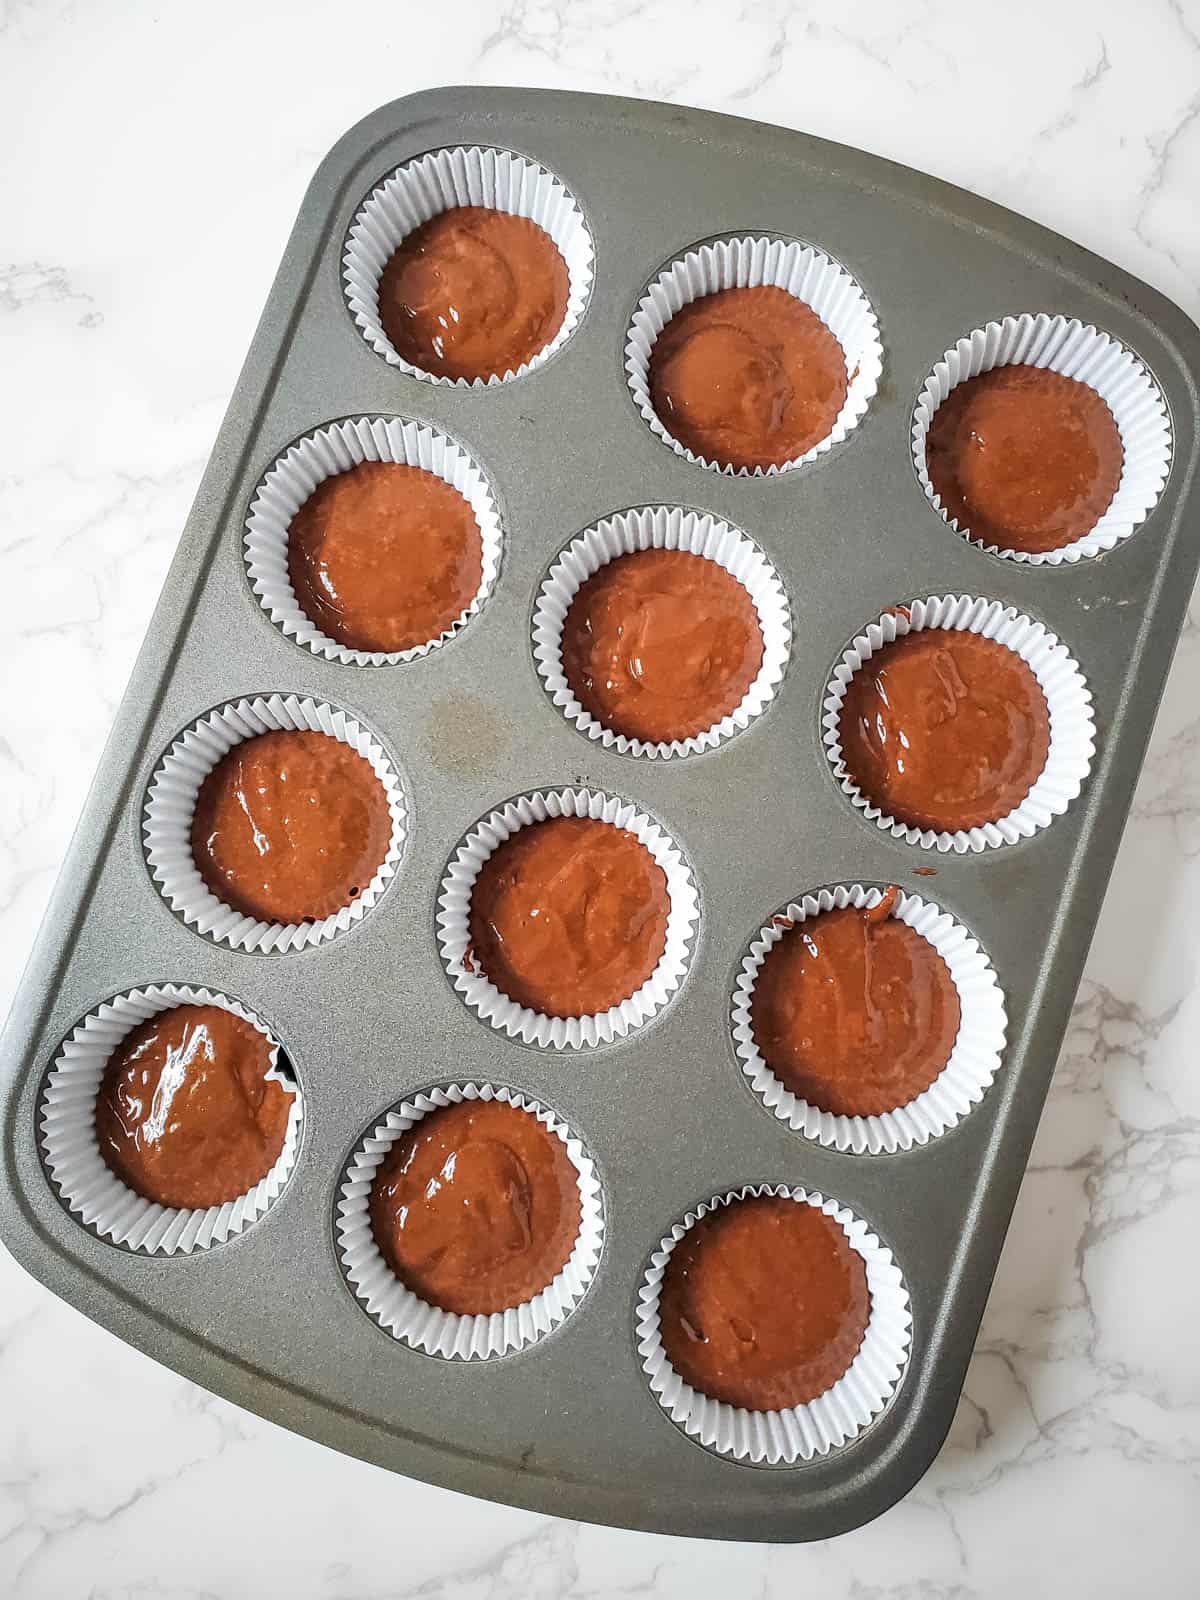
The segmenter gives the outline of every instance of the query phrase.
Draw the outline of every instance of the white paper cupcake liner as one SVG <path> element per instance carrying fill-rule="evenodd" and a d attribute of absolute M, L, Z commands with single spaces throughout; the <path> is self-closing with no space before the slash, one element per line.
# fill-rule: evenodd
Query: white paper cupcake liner
<path fill-rule="evenodd" d="M 390 364 L 426 381 L 463 387 L 483 387 L 497 384 L 538 368 L 566 342 L 581 318 L 592 282 L 594 253 L 591 237 L 578 204 L 558 179 L 538 165 L 512 153 L 492 148 L 457 147 L 433 151 L 397 169 L 372 192 L 359 210 L 349 232 L 343 260 L 344 290 L 353 319 L 368 344 Z M 408 362 L 395 350 L 381 324 L 378 306 L 379 281 L 386 264 L 406 237 L 432 217 L 461 206 L 485 207 L 532 220 L 552 238 L 566 264 L 569 282 L 566 310 L 559 331 L 539 353 L 512 372 L 471 380 L 438 376 Z"/>
<path fill-rule="evenodd" d="M 660 826 L 627 801 L 585 788 L 540 791 L 511 800 L 473 827 L 452 858 L 442 882 L 437 920 L 440 951 L 454 986 L 467 1005 L 494 1028 L 525 1043 L 555 1049 L 591 1047 L 621 1038 L 653 1017 L 679 988 L 690 960 L 693 929 L 699 917 L 698 894 L 690 869 L 676 845 Z M 569 1018 L 552 1017 L 517 1004 L 476 968 L 470 955 L 469 910 L 472 888 L 484 863 L 502 842 L 527 825 L 563 816 L 588 817 L 629 831 L 644 845 L 666 876 L 669 903 L 665 949 L 655 969 L 633 996 L 604 1012 Z"/>
<path fill-rule="evenodd" d="M 1143 364 L 1111 336 L 1075 319 L 1043 314 L 1006 317 L 973 331 L 945 353 L 924 382 L 914 413 L 911 439 L 914 464 L 925 495 L 955 531 L 992 555 L 1033 565 L 1072 563 L 1107 552 L 1133 533 L 1155 505 L 1168 475 L 1172 454 L 1171 425 L 1162 392 Z M 980 539 L 947 514 L 930 481 L 926 461 L 926 439 L 933 415 L 954 387 L 998 366 L 1021 364 L 1049 370 L 1087 384 L 1105 400 L 1118 427 L 1125 457 L 1115 497 L 1093 528 L 1068 545 L 1042 553 L 1006 549 Z"/>
<path fill-rule="evenodd" d="M 994 971 L 976 940 L 945 911 L 900 889 L 892 914 L 931 944 L 945 962 L 960 1002 L 961 1022 L 949 1059 L 936 1080 L 908 1103 L 878 1115 L 836 1115 L 813 1105 L 786 1087 L 761 1056 L 752 1031 L 753 992 L 768 952 L 792 928 L 821 913 L 848 907 L 874 907 L 882 898 L 882 890 L 855 884 L 821 889 L 791 903 L 759 930 L 741 964 L 733 997 L 732 1022 L 736 1051 L 748 1083 L 770 1111 L 793 1130 L 830 1148 L 861 1154 L 891 1153 L 923 1144 L 955 1125 L 981 1100 L 1000 1067 L 1006 1032 L 1005 1002 Z"/>
<path fill-rule="evenodd" d="M 667 265 L 644 293 L 633 316 L 625 347 L 625 363 L 629 386 L 639 410 L 652 431 L 681 456 L 704 467 L 733 476 L 770 476 L 807 464 L 842 441 L 862 419 L 877 388 L 882 370 L 882 346 L 874 311 L 857 283 L 841 265 L 810 245 L 762 237 L 737 237 L 699 245 Z M 655 411 L 650 392 L 649 370 L 653 347 L 666 324 L 688 303 L 721 290 L 757 286 L 781 287 L 809 306 L 836 337 L 844 355 L 848 381 L 847 397 L 830 433 L 802 455 L 779 466 L 738 468 L 698 455 L 676 440 Z"/>
<path fill-rule="evenodd" d="M 539 592 L 533 623 L 536 666 L 544 685 L 557 707 L 588 737 L 623 754 L 661 759 L 703 752 L 745 728 L 771 701 L 786 669 L 791 643 L 791 623 L 787 599 L 778 574 L 757 546 L 739 530 L 709 514 L 668 506 L 648 506 L 613 515 L 585 531 L 557 558 Z M 571 603 L 582 584 L 606 564 L 620 556 L 650 549 L 683 550 L 716 562 L 743 585 L 754 604 L 763 637 L 763 661 L 755 679 L 734 711 L 698 735 L 670 741 L 648 742 L 616 732 L 585 711 L 564 677 L 561 652 L 562 628 Z"/>
<path fill-rule="evenodd" d="M 336 1208 L 336 1239 L 339 1258 L 353 1293 L 373 1320 L 396 1339 L 430 1355 L 468 1360 L 502 1356 L 532 1343 L 563 1322 L 587 1291 L 602 1252 L 604 1227 L 601 1190 L 594 1165 L 578 1138 L 550 1111 L 530 1097 L 504 1087 L 469 1082 L 433 1088 L 415 1095 L 387 1114 L 359 1143 L 344 1172 Z M 433 1110 L 466 1100 L 501 1101 L 528 1112 L 561 1140 L 578 1175 L 581 1217 L 578 1235 L 568 1260 L 546 1289 L 519 1306 L 488 1315 L 455 1315 L 423 1301 L 396 1277 L 380 1252 L 371 1225 L 368 1205 L 376 1173 L 394 1142 Z"/>
<path fill-rule="evenodd" d="M 151 874 L 168 904 L 190 927 L 216 941 L 250 953 L 281 953 L 315 946 L 356 925 L 379 898 L 397 869 L 406 833 L 406 806 L 400 779 L 384 749 L 371 732 L 349 714 L 325 702 L 294 696 L 273 695 L 233 701 L 201 718 L 177 737 L 157 768 L 149 788 L 143 818 L 144 847 Z M 272 730 L 312 730 L 340 740 L 366 759 L 384 787 L 391 819 L 391 837 L 385 858 L 359 896 L 327 918 L 288 924 L 258 920 L 223 903 L 206 885 L 193 860 L 190 833 L 197 796 L 204 779 L 230 749 L 247 739 Z"/>
<path fill-rule="evenodd" d="M 497 579 L 502 551 L 501 520 L 489 485 L 479 466 L 457 443 L 430 426 L 400 419 L 364 416 L 329 425 L 298 440 L 274 464 L 257 488 L 245 526 L 244 553 L 251 584 L 262 607 L 284 634 L 326 659 L 359 666 L 397 664 L 422 657 L 457 634 L 480 611 Z M 292 588 L 288 565 L 289 532 L 293 518 L 321 482 L 365 462 L 391 462 L 427 470 L 459 492 L 471 507 L 481 535 L 482 574 L 478 590 L 468 606 L 437 637 L 402 651 L 369 651 L 345 646 L 327 636 L 303 611 Z"/>
<path fill-rule="evenodd" d="M 759 1184 L 718 1195 L 689 1212 L 658 1244 L 640 1288 L 636 1319 L 637 1350 L 652 1391 L 662 1408 L 685 1433 L 713 1452 L 756 1464 L 789 1465 L 824 1455 L 850 1442 L 884 1410 L 901 1379 L 911 1344 L 911 1310 L 903 1278 L 890 1252 L 860 1219 L 835 1201 L 800 1187 Z M 847 1371 L 825 1392 L 808 1403 L 776 1411 L 754 1411 L 715 1400 L 688 1385 L 670 1363 L 661 1342 L 659 1303 L 663 1277 L 673 1249 L 697 1221 L 720 1206 L 767 1194 L 814 1206 L 838 1222 L 865 1264 L 870 1301 L 869 1319 L 861 1347 Z"/>
<path fill-rule="evenodd" d="M 969 853 L 1014 843 L 1048 826 L 1079 794 L 1090 769 L 1095 747 L 1095 730 L 1090 691 L 1080 669 L 1065 646 L 1041 624 L 998 601 L 952 595 L 921 600 L 886 611 L 850 644 L 840 659 L 827 686 L 823 702 L 823 736 L 826 753 L 844 793 L 865 816 L 897 839 L 941 852 Z M 1031 668 L 1045 696 L 1049 714 L 1049 748 L 1044 768 L 1023 800 L 1005 816 L 965 831 L 921 830 L 887 815 L 862 792 L 843 761 L 839 730 L 840 711 L 851 678 L 876 652 L 897 638 L 929 627 L 976 633 L 1012 650 Z"/>
<path fill-rule="evenodd" d="M 79 1023 L 61 1047 L 42 1089 L 38 1114 L 41 1150 L 52 1186 L 73 1216 L 94 1234 L 130 1251 L 171 1255 L 203 1251 L 242 1232 L 266 1212 L 285 1186 L 297 1158 L 303 1112 L 300 1089 L 277 1069 L 278 1043 L 260 1018 L 239 1002 L 207 989 L 167 984 L 130 990 L 99 1006 Z M 202 1209 L 165 1207 L 129 1189 L 106 1164 L 98 1146 L 94 1112 L 104 1072 L 112 1053 L 135 1027 L 153 1016 L 181 1005 L 217 1006 L 256 1026 L 272 1045 L 268 1075 L 294 1091 L 282 1151 L 269 1172 L 248 1192 L 223 1204 Z"/>

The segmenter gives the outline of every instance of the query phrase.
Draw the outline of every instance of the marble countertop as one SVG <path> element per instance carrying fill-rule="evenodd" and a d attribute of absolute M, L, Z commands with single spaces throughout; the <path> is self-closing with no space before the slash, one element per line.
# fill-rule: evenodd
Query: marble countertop
<path fill-rule="evenodd" d="M 6 1009 L 305 185 L 327 146 L 373 105 L 442 80 L 557 86 L 673 99 L 803 128 L 910 163 L 1034 216 L 1120 263 L 1200 316 L 1200 4 L 1196 0 L 990 5 L 939 0 L 762 0 L 743 6 L 700 0 L 451 0 L 445 4 L 79 4 L 72 0 L 0 0 L 0 416 L 0 586 L 8 598 L 0 654 L 0 1010 Z M 345 1459 L 213 1398 L 128 1348 L 49 1296 L 0 1252 L 0 1593 L 20 1599 L 187 1600 L 282 1596 L 508 1600 L 816 1595 L 829 1600 L 979 1600 L 1020 1595 L 1189 1597 L 1200 1591 L 1200 1367 L 1195 1233 L 1200 1222 L 1200 1078 L 1192 1029 L 1200 1019 L 1200 601 L 1194 601 L 957 1418 L 937 1464 L 905 1501 L 870 1526 L 829 1544 L 795 1548 L 707 1544 L 582 1526 L 467 1500 Z"/>

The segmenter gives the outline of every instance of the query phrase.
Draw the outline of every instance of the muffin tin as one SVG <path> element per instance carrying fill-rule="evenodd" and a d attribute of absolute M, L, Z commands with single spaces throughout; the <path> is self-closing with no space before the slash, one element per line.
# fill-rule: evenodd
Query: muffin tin
<path fill-rule="evenodd" d="M 410 1476 L 561 1515 L 684 1534 L 778 1540 L 821 1538 L 868 1521 L 909 1489 L 935 1455 L 950 1422 L 1200 557 L 1200 534 L 1184 531 L 1196 465 L 1200 334 L 1179 311 L 1147 287 L 1033 223 L 913 171 L 799 134 L 670 106 L 568 94 L 476 89 L 433 90 L 378 110 L 344 137 L 312 180 L 4 1035 L 3 1238 L 31 1272 L 94 1319 L 194 1380 L 284 1425 Z M 638 1350 L 646 1272 L 680 1223 L 713 1199 L 763 1184 L 825 1197 L 877 1235 L 898 1268 L 912 1317 L 901 1374 L 882 1413 L 852 1440 L 786 1466 L 754 1466 L 699 1444 L 658 1400 Z M 526 1097 L 571 1131 L 594 1165 L 604 1240 L 590 1280 L 562 1322 L 514 1352 L 474 1361 L 433 1357 L 390 1336 L 357 1301 L 338 1251 L 337 1212 L 346 1169 L 387 1115 L 445 1086 L 475 1083 Z M 837 1148 L 772 1113 L 741 1070 L 732 1017 L 741 962 L 775 910 L 832 886 L 894 884 L 946 914 L 979 944 L 1003 994 L 1008 1037 L 994 1082 L 947 1131 L 907 1148 Z M 169 1255 L 118 1247 L 89 1230 L 54 1194 L 40 1148 L 40 1097 L 65 1039 L 105 1001 L 156 984 L 193 985 L 240 1001 L 277 1037 L 305 1098 L 298 1156 L 281 1194 L 234 1239 Z M 1080 793 L 1046 827 L 982 851 L 938 851 L 877 826 L 840 788 L 823 743 L 823 700 L 839 659 L 876 618 L 929 596 L 999 600 L 1063 640 L 1089 689 L 1096 747 Z M 935 363 L 973 330 L 1021 312 L 1059 314 L 1105 330 L 1147 365 L 1168 407 L 1174 459 L 1145 524 L 1101 557 L 1041 566 L 996 558 L 954 532 L 926 496 L 912 462 L 913 410 Z M 679 983 L 635 1028 L 596 1044 L 505 1032 L 469 1010 L 444 965 L 438 930 L 448 866 L 481 820 L 525 796 L 584 791 L 630 805 L 680 853 L 699 905 Z M 232 944 L 168 905 L 149 867 L 141 829 L 152 779 L 175 741 L 216 709 L 254 698 L 342 711 L 377 745 L 402 790 L 404 837 L 390 880 L 360 917 L 323 939 Z M 568 719 L 539 676 L 533 614 L 553 564 L 585 530 L 633 507 L 694 509 L 744 534 L 786 589 L 792 638 L 783 680 L 735 736 L 666 761 L 595 737 Z M 403 419 L 445 435 L 475 462 L 494 498 L 502 535 L 498 574 L 478 608 L 439 648 L 395 664 L 360 663 L 307 647 L 256 595 L 243 542 L 257 489 L 296 441 L 348 418 Z M 793 470 L 758 478 L 710 472 L 654 435 L 631 395 L 624 354 L 636 307 L 665 267 L 705 240 L 770 236 L 810 244 L 850 273 L 877 317 L 883 357 L 878 384 L 847 436 Z M 574 196 L 594 244 L 593 279 L 570 337 L 522 376 L 484 387 L 431 383 L 386 361 L 357 328 L 343 281 L 343 252 L 363 202 L 398 166 L 432 151 L 474 146 L 512 151 L 547 170 Z"/>

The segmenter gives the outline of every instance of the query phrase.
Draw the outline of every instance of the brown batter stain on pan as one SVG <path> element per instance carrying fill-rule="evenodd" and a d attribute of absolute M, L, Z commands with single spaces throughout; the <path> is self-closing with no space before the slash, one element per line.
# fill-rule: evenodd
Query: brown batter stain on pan
<path fill-rule="evenodd" d="M 431 699 L 423 741 L 429 760 L 437 770 L 455 779 L 487 775 L 506 754 L 511 744 L 511 735 L 499 713 L 478 697 L 469 693 L 448 693 Z"/>

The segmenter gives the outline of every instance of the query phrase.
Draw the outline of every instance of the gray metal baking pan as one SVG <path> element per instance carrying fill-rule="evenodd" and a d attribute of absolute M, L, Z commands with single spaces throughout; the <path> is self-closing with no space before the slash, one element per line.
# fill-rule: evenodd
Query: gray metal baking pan
<path fill-rule="evenodd" d="M 789 1541 L 826 1537 L 874 1518 L 918 1481 L 948 1430 L 1200 557 L 1200 518 L 1187 516 L 1196 470 L 1200 334 L 1174 305 L 1115 267 L 1015 214 L 896 164 L 793 132 L 667 105 L 553 92 L 446 87 L 384 106 L 347 133 L 321 166 L 307 193 L 58 883 L 3 1041 L 3 1239 L 29 1271 L 100 1324 L 207 1388 L 315 1439 L 413 1477 L 559 1515 L 684 1535 Z M 878 1230 L 902 1267 L 914 1307 L 913 1355 L 889 1409 L 853 1445 L 797 1467 L 764 1470 L 714 1456 L 679 1432 L 650 1394 L 633 1346 L 635 1294 L 648 1254 L 673 1221 L 710 1194 L 754 1181 L 799 1182 L 838 1198 Z M 333 1251 L 333 1196 L 347 1152 L 381 1111 L 430 1081 L 471 1077 L 514 1086 L 553 1106 L 590 1146 L 604 1184 L 608 1236 L 596 1279 L 576 1312 L 546 1339 L 506 1359 L 467 1363 L 426 1358 L 384 1336 L 349 1293 Z M 817 884 L 856 880 L 918 886 L 981 939 L 1006 993 L 1010 1036 L 1002 1071 L 981 1105 L 941 1139 L 896 1157 L 842 1155 L 792 1133 L 759 1105 L 737 1069 L 728 1020 L 732 982 L 745 943 L 774 908 Z M 111 994 L 155 980 L 209 985 L 241 998 L 278 1031 L 308 1097 L 303 1147 L 291 1183 L 263 1220 L 224 1246 L 182 1258 L 141 1257 L 99 1241 L 69 1215 L 49 1187 L 35 1140 L 38 1087 L 61 1039 Z M 1069 811 L 1031 840 L 967 857 L 930 855 L 888 837 L 854 811 L 834 781 L 820 742 L 819 700 L 833 662 L 861 626 L 890 604 L 947 591 L 996 597 L 1042 620 L 1071 647 L 1094 696 L 1099 745 L 1089 782 Z M 607 1049 L 559 1055 L 514 1044 L 468 1013 L 444 975 L 435 943 L 435 899 L 448 856 L 473 821 L 516 792 L 576 781 L 629 797 L 664 823 L 690 858 L 702 895 L 702 930 L 684 989 L 654 1023 Z M 306 953 L 255 957 L 220 947 L 175 919 L 149 877 L 138 832 L 153 767 L 179 730 L 224 700 L 277 689 L 321 696 L 367 719 L 400 764 L 413 806 L 403 872 L 355 931 Z M 601 515 L 645 502 L 676 502 L 721 514 L 760 542 L 786 581 L 796 625 L 791 664 L 776 701 L 749 729 L 708 755 L 655 764 L 597 748 L 563 719 L 540 687 L 528 638 L 534 593 L 556 552 Z M 1171 409 L 1175 459 L 1164 494 L 1141 530 L 1106 557 L 1052 570 L 997 560 L 952 533 L 922 495 L 910 463 L 909 416 L 926 372 L 959 335 L 1007 313 L 1042 310 L 1095 322 L 1132 348 L 1155 374 Z M 481 614 L 448 646 L 401 667 L 362 669 L 324 661 L 282 636 L 255 601 L 242 560 L 243 519 L 258 480 L 283 448 L 314 425 L 364 412 L 433 422 L 469 447 L 492 479 L 507 543 L 499 584 Z M 678 458 L 647 430 L 627 391 L 621 351 L 633 305 L 660 265 L 694 241 L 732 231 L 772 231 L 814 242 L 853 271 L 881 319 L 885 376 L 864 420 L 845 443 L 806 468 L 765 480 L 724 477 Z M 386 365 L 356 332 L 342 294 L 339 257 L 356 208 L 383 175 L 420 152 L 465 142 L 501 146 L 541 162 L 573 191 L 595 236 L 595 282 L 581 326 L 537 372 L 487 391 L 431 385 Z"/>

